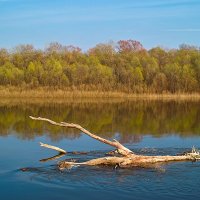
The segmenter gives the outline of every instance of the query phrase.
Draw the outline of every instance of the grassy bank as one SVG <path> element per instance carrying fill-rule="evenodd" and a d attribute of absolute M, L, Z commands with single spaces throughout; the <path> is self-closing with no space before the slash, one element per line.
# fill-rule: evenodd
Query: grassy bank
<path fill-rule="evenodd" d="M 192 99 L 196 100 L 200 100 L 200 94 L 198 93 L 184 94 L 180 93 L 172 94 L 168 93 L 162 94 L 147 94 L 149 93 L 142 94 L 128 93 L 117 91 L 105 91 L 107 92 L 99 91 L 89 91 L 71 90 L 68 88 L 62 89 L 44 88 L 30 89 L 26 88 L 22 89 L 23 88 L 11 87 L 1 87 L 0 90 L 0 98 L 8 98 L 27 99 L 31 98 L 48 99 L 65 99 L 88 98 L 92 99 L 93 98 L 103 98 L 124 99 L 156 99 L 171 99 L 180 100 L 178 99 L 187 100 L 192 100 Z"/>

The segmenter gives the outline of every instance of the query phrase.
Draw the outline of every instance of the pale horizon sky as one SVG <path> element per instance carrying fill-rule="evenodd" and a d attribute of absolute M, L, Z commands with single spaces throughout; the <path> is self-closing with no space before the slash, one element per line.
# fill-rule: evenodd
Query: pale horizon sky
<path fill-rule="evenodd" d="M 200 0 L 56 0 L 0 0 L 0 48 L 11 48 L 20 44 L 32 44 L 37 48 L 43 48 L 51 42 L 58 42 L 67 45 L 75 45 L 80 47 L 85 50 L 99 43 L 105 43 L 112 40 L 117 41 L 121 39 L 132 39 L 140 41 L 146 48 L 151 48 L 157 46 L 161 46 L 167 48 L 176 48 L 181 44 L 185 43 L 191 45 L 200 46 Z"/>

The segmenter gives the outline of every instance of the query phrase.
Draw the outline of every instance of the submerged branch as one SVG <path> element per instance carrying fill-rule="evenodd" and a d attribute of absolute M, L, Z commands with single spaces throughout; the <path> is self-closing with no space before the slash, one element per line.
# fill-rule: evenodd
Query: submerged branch
<path fill-rule="evenodd" d="M 45 158 L 40 160 L 40 162 L 45 162 L 55 160 L 60 158 L 64 156 L 65 154 L 64 153 L 60 153 L 56 155 L 51 157 Z"/>

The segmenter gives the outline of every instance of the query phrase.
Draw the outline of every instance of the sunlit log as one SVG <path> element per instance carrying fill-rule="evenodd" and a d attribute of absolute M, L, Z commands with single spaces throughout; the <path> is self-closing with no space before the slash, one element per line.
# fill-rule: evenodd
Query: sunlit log
<path fill-rule="evenodd" d="M 170 156 L 169 155 L 163 156 L 151 156 L 137 155 L 132 152 L 132 151 L 125 147 L 117 141 L 115 139 L 114 142 L 95 135 L 91 133 L 79 125 L 78 124 L 68 123 L 64 122 L 58 123 L 47 118 L 35 117 L 30 116 L 31 119 L 35 120 L 46 121 L 54 125 L 71 128 L 75 128 L 79 130 L 92 138 L 109 145 L 117 148 L 115 152 L 119 153 L 119 156 L 111 156 L 93 159 L 83 162 L 75 162 L 61 161 L 58 165 L 60 169 L 68 168 L 79 165 L 95 166 L 96 165 L 105 165 L 118 166 L 123 168 L 132 167 L 145 167 L 151 166 L 157 163 L 162 163 L 176 161 L 195 161 L 200 159 L 200 153 L 194 147 L 190 153 L 186 153 L 182 155 Z M 41 143 L 44 147 L 56 150 L 62 152 L 62 151 L 66 153 L 66 151 L 57 147 L 46 144 Z"/>

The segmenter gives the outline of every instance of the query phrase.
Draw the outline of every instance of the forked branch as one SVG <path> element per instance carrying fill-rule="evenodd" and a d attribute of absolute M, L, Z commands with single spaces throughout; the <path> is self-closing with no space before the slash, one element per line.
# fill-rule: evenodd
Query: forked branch
<path fill-rule="evenodd" d="M 46 118 L 36 117 L 30 116 L 30 118 L 34 120 L 45 121 L 49 122 L 51 124 L 63 127 L 71 128 L 75 128 L 94 139 L 95 139 L 108 145 L 115 147 L 117 149 L 118 153 L 124 156 L 131 155 L 129 154 L 134 154 L 133 152 L 124 146 L 116 140 L 114 138 L 114 141 L 111 141 L 95 135 L 82 127 L 80 125 L 71 123 L 61 122 L 59 123 L 52 120 Z M 45 147 L 50 148 L 51 145 L 46 145 Z M 56 150 L 55 148 L 51 148 L 52 149 Z M 46 147 L 48 146 L 49 146 L 50 147 Z"/>

